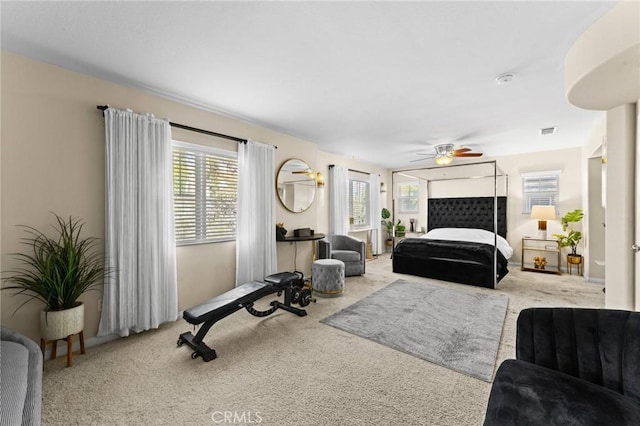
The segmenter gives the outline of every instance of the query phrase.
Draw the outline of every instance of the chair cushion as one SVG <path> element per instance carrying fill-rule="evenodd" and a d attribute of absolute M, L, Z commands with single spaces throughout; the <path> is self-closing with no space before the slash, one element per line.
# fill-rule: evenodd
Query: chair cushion
<path fill-rule="evenodd" d="M 348 250 L 333 250 L 331 253 L 331 257 L 334 259 L 340 260 L 344 262 L 357 262 L 361 261 L 361 256 L 359 252 Z"/>
<path fill-rule="evenodd" d="M 484 425 L 632 425 L 640 425 L 640 405 L 635 399 L 576 377 L 520 360 L 507 360 L 502 363 L 496 374 L 490 396 Z"/>

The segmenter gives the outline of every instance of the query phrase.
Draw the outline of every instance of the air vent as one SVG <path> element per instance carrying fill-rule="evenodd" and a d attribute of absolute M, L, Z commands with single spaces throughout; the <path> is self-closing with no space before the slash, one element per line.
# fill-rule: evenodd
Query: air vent
<path fill-rule="evenodd" d="M 548 135 L 556 133 L 557 127 L 553 126 L 555 127 L 541 128 L 540 131 L 540 135 Z"/>

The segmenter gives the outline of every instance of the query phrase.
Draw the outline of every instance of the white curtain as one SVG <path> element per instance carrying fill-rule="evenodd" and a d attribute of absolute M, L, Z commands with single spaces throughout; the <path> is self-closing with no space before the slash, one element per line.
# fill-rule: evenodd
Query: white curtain
<path fill-rule="evenodd" d="M 170 125 L 168 121 L 154 118 L 151 114 L 136 114 L 129 110 L 118 110 L 110 108 L 105 111 L 106 159 L 106 216 L 105 240 L 107 267 L 112 271 L 105 281 L 102 311 L 98 334 L 102 336 L 115 333 L 126 337 L 130 331 L 137 332 L 158 327 L 162 322 L 175 321 L 178 317 L 176 263 L 172 184 L 172 154 Z"/>
<path fill-rule="evenodd" d="M 275 147 L 249 140 L 246 144 L 240 144 L 238 152 L 238 205 L 236 237 L 236 286 L 254 280 L 262 280 L 265 276 L 275 273 L 277 269 L 277 259 L 275 229 Z"/>
<path fill-rule="evenodd" d="M 335 165 L 329 169 L 329 185 L 330 189 L 329 214 L 329 233 L 332 234 L 346 235 L 349 230 L 349 193 L 348 168 Z"/>
<path fill-rule="evenodd" d="M 372 242 L 373 250 L 376 255 L 382 253 L 382 246 L 381 223 L 382 219 L 381 214 L 380 191 L 380 176 L 373 172 L 370 176 L 370 197 L 369 201 L 371 217 L 372 237 L 374 239 Z"/>

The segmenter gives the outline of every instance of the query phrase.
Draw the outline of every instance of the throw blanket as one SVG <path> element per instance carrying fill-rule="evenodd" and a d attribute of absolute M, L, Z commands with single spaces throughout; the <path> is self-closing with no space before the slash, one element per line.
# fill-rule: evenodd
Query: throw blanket
<path fill-rule="evenodd" d="M 458 241 L 463 241 L 487 244 L 493 246 L 494 244 L 494 237 L 497 238 L 497 249 L 501 252 L 505 259 L 509 259 L 513 254 L 513 249 L 506 240 L 501 236 L 485 230 L 480 229 L 462 228 L 438 228 L 431 231 L 419 238 L 422 238 L 435 240 Z"/>

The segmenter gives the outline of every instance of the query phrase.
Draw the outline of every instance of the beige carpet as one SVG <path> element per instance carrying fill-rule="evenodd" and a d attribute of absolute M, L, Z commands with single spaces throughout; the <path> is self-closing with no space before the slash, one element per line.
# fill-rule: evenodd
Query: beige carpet
<path fill-rule="evenodd" d="M 209 333 L 205 343 L 216 349 L 219 358 L 208 363 L 190 358 L 190 349 L 176 346 L 177 335 L 193 328 L 182 320 L 156 330 L 87 349 L 87 355 L 74 355 L 74 367 L 65 368 L 65 359 L 46 361 L 43 382 L 43 425 L 169 425 L 186 424 L 203 425 L 226 424 L 301 425 L 479 425 L 483 420 L 490 384 L 320 323 L 322 319 L 400 278 L 433 283 L 466 291 L 504 293 L 510 298 L 497 363 L 514 356 L 515 322 L 521 308 L 536 306 L 574 306 L 603 307 L 602 286 L 583 282 L 580 277 L 564 275 L 560 277 L 520 271 L 515 266 L 495 291 L 392 273 L 388 255 L 367 263 L 367 276 L 347 278 L 344 297 L 320 300 L 307 308 L 309 316 L 301 318 L 283 311 L 260 320 L 241 310 L 216 324 Z M 268 305 L 264 300 L 258 307 Z"/>

